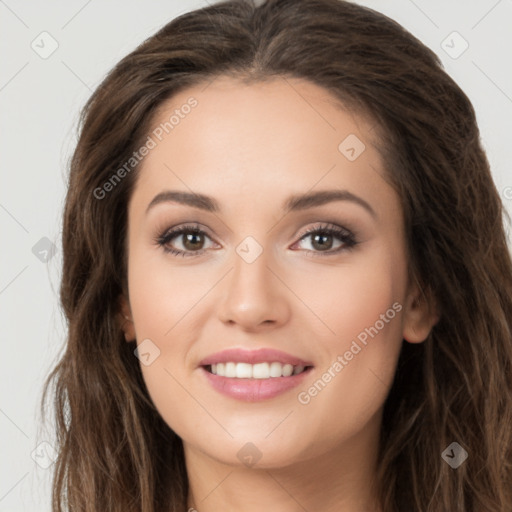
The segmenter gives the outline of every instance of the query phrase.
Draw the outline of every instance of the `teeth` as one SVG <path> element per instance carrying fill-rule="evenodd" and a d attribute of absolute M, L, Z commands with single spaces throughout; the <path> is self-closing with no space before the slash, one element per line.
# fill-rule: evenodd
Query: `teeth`
<path fill-rule="evenodd" d="M 304 366 L 297 366 L 293 368 L 293 374 L 295 375 L 303 372 L 305 368 Z"/>
<path fill-rule="evenodd" d="M 248 364 L 249 369 L 248 373 L 249 373 L 248 377 L 258 379 L 266 379 L 270 377 L 270 365 L 265 362 L 264 363 L 260 363 L 253 365 Z"/>
<path fill-rule="evenodd" d="M 243 363 L 239 363 L 237 364 L 233 363 L 229 363 L 227 364 L 232 364 L 235 368 L 235 375 L 230 375 L 226 374 L 225 376 L 227 377 L 246 378 L 251 378 L 253 374 L 253 369 L 251 364 Z"/>
<path fill-rule="evenodd" d="M 231 362 L 226 362 L 225 365 L 225 376 L 228 377 L 233 378 L 237 376 L 237 371 L 235 363 Z"/>
<path fill-rule="evenodd" d="M 305 370 L 305 366 L 294 366 L 290 364 L 282 364 L 278 362 L 266 362 L 254 364 L 244 363 L 228 362 L 224 363 L 211 364 L 211 373 L 224 377 L 235 378 L 243 378 L 266 379 L 274 377 L 287 377 L 299 374 Z"/>
<path fill-rule="evenodd" d="M 275 362 L 270 364 L 270 377 L 281 377 L 283 368 L 281 364 L 282 363 Z"/>

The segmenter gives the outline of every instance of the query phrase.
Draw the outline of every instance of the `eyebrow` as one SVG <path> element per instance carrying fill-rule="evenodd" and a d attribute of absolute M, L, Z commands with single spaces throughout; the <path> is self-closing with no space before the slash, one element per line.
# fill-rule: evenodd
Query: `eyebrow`
<path fill-rule="evenodd" d="M 376 218 L 377 214 L 370 204 L 360 197 L 346 190 L 321 190 L 323 191 L 310 192 L 290 196 L 283 205 L 283 209 L 289 211 L 299 211 L 319 206 L 335 201 L 348 201 L 356 204 L 364 208 L 372 217 Z M 146 214 L 152 208 L 158 204 L 169 202 L 173 202 L 186 205 L 210 212 L 219 213 L 221 210 L 219 203 L 212 197 L 198 193 L 191 193 L 183 191 L 168 190 L 156 195 L 149 204 L 146 210 Z"/>

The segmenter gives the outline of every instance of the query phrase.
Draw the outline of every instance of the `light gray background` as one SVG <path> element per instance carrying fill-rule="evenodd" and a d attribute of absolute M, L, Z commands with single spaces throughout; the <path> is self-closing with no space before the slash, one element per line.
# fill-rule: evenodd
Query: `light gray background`
<path fill-rule="evenodd" d="M 58 304 L 58 292 L 61 260 L 60 238 L 67 165 L 76 140 L 76 125 L 80 108 L 110 68 L 137 45 L 178 14 L 207 5 L 206 0 L 162 1 L 79 0 L 33 1 L 0 0 L 0 36 L 2 61 L 0 79 L 1 136 L 0 141 L 2 184 L 0 195 L 0 220 L 3 251 L 0 280 L 0 310 L 2 331 L 0 417 L 1 447 L 0 512 L 50 510 L 49 500 L 51 468 L 42 468 L 51 456 L 51 449 L 44 442 L 52 443 L 52 434 L 41 429 L 38 408 L 42 383 L 63 344 L 65 330 Z M 512 208 L 512 0 L 389 0 L 358 0 L 363 4 L 385 13 L 403 25 L 440 56 L 446 69 L 471 99 L 477 114 L 483 142 L 488 154 L 496 183 L 508 210 Z M 58 49 L 44 60 L 31 46 L 32 42 L 42 52 L 51 48 L 49 36 L 39 36 L 45 30 L 58 44 Z M 43 263 L 48 241 L 39 241 L 45 237 L 56 245 L 56 254 Z M 468 49 L 455 59 L 464 42 L 454 31 L 470 44 Z"/>

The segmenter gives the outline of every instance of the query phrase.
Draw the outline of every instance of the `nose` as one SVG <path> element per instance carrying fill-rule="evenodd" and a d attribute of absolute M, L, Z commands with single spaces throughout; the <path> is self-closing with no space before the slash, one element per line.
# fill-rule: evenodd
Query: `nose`
<path fill-rule="evenodd" d="M 269 262 L 265 250 L 256 260 L 249 263 L 235 253 L 234 260 L 234 267 L 226 278 L 225 286 L 219 305 L 219 317 L 223 323 L 235 324 L 248 331 L 254 331 L 285 324 L 290 316 L 290 306 L 287 294 L 287 289 L 280 278 L 275 275 L 279 273 L 269 266 Z"/>

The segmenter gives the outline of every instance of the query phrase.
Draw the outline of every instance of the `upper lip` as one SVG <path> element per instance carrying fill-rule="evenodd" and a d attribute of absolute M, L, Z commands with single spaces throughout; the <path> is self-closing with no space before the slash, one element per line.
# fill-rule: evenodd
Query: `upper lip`
<path fill-rule="evenodd" d="M 214 364 L 230 362 L 256 364 L 266 362 L 278 362 L 282 364 L 290 364 L 294 366 L 312 366 L 312 363 L 287 353 L 277 350 L 269 348 L 263 348 L 255 350 L 246 350 L 237 348 L 227 349 L 210 355 L 200 361 L 199 366 L 206 366 Z"/>

